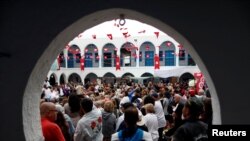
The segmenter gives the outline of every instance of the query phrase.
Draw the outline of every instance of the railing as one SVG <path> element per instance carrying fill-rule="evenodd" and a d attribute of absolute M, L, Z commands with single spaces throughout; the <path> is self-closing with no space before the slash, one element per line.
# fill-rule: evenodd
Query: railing
<path fill-rule="evenodd" d="M 180 58 L 177 60 L 176 59 L 178 58 L 169 58 L 161 57 L 160 60 L 160 66 L 176 66 L 176 61 L 179 61 L 179 66 L 195 66 L 196 64 L 192 58 L 190 56 L 186 57 Z M 137 65 L 137 58 L 132 57 L 130 58 L 120 58 L 120 67 L 136 67 Z M 80 68 L 80 61 L 75 59 L 71 59 L 67 60 L 67 66 L 65 60 L 62 60 L 60 63 L 60 67 L 69 68 Z M 140 67 L 149 66 L 154 66 L 154 57 L 139 57 L 139 65 Z M 84 61 L 85 66 L 83 67 L 88 68 L 94 68 L 99 67 L 99 62 L 100 60 L 95 58 L 85 58 L 85 63 Z M 102 67 L 115 67 L 116 65 L 116 58 L 102 58 L 101 61 L 103 61 L 101 63 Z M 55 61 L 51 67 L 51 70 L 53 70 L 57 68 L 57 60 L 55 60 Z"/>

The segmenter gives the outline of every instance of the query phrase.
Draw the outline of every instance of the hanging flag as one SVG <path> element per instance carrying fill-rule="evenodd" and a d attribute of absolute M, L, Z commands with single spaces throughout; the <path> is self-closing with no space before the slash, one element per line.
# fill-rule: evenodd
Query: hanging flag
<path fill-rule="evenodd" d="M 168 48 L 169 47 L 171 46 L 171 42 L 168 42 L 166 43 Z"/>
<path fill-rule="evenodd" d="M 108 37 L 111 41 L 113 39 L 112 34 L 107 34 Z"/>
<path fill-rule="evenodd" d="M 96 35 L 95 34 L 91 36 L 93 37 L 91 38 L 96 39 Z"/>
<path fill-rule="evenodd" d="M 84 56 L 82 56 L 80 60 L 80 68 L 83 72 L 84 68 Z"/>
<path fill-rule="evenodd" d="M 159 57 L 156 53 L 154 58 L 155 62 L 155 69 L 160 69 L 160 66 Z"/>
<path fill-rule="evenodd" d="M 60 61 L 61 59 L 59 55 L 57 58 L 58 67 L 57 70 L 60 70 Z"/>
<path fill-rule="evenodd" d="M 143 30 L 138 32 L 140 34 L 141 33 L 145 33 L 146 31 L 147 30 Z"/>
<path fill-rule="evenodd" d="M 116 56 L 116 70 L 120 70 L 120 60 L 119 56 Z"/>
<path fill-rule="evenodd" d="M 154 32 L 157 38 L 158 38 L 159 34 L 159 32 Z"/>
<path fill-rule="evenodd" d="M 196 89 L 196 92 L 200 92 L 198 91 L 203 88 L 205 81 L 204 75 L 200 72 L 201 73 L 194 73 L 195 81 L 195 83 L 196 87 L 195 85 Z"/>
<path fill-rule="evenodd" d="M 129 32 L 123 32 L 125 33 L 122 33 L 125 38 L 132 36 L 131 35 L 127 33 Z"/>

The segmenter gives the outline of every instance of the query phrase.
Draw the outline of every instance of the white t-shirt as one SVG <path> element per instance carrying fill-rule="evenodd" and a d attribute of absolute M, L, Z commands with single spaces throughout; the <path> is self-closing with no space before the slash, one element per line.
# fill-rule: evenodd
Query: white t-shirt
<path fill-rule="evenodd" d="M 151 133 L 152 139 L 158 141 L 159 136 L 158 129 L 159 128 L 158 125 L 158 120 L 156 115 L 152 113 L 147 113 L 144 117 L 145 125 L 147 126 L 149 134 L 150 133 Z"/>
<path fill-rule="evenodd" d="M 157 117 L 158 121 L 158 124 L 159 128 L 165 127 L 166 125 L 166 121 L 163 109 L 160 101 L 158 100 L 156 101 L 155 102 L 155 103 L 154 107 L 155 113 Z"/>

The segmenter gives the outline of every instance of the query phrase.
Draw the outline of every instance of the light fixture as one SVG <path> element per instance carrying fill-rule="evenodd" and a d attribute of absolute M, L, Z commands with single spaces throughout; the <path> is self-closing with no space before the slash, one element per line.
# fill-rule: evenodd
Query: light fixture
<path fill-rule="evenodd" d="M 120 26 L 124 26 L 126 22 L 125 17 L 124 19 L 124 14 L 120 14 L 120 18 L 119 23 Z"/>

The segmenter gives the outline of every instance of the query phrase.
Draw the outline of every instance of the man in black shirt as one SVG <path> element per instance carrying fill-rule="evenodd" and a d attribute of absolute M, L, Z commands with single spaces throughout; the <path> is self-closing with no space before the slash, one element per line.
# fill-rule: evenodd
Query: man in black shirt
<path fill-rule="evenodd" d="M 199 116 L 203 111 L 203 103 L 195 99 L 189 99 L 185 104 L 182 112 L 184 121 L 184 124 L 179 127 L 176 131 L 173 136 L 172 141 L 206 141 L 208 140 L 207 131 L 208 125 L 205 123 L 199 120 Z"/>

